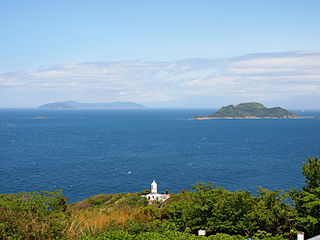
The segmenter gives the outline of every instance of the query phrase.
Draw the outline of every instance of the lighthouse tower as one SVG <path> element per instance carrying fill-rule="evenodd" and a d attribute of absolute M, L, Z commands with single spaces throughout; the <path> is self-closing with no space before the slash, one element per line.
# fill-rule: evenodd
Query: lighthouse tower
<path fill-rule="evenodd" d="M 154 179 L 153 182 L 151 184 L 151 191 L 150 193 L 146 195 L 142 195 L 142 196 L 147 198 L 149 201 L 150 204 L 150 201 L 158 201 L 163 202 L 167 200 L 170 196 L 169 194 L 159 194 L 157 191 L 157 184 Z"/>
<path fill-rule="evenodd" d="M 154 179 L 153 182 L 151 184 L 151 194 L 157 194 L 157 184 Z"/>

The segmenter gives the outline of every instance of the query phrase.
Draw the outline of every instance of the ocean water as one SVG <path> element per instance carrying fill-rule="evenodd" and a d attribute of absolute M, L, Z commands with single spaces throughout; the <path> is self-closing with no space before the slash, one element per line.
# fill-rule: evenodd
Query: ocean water
<path fill-rule="evenodd" d="M 211 181 L 229 190 L 241 189 L 256 192 L 256 186 L 272 189 L 277 188 L 286 190 L 291 187 L 300 188 L 304 183 L 301 167 L 303 161 L 307 161 L 307 156 L 320 156 L 320 119 L 308 119 L 212 120 L 191 120 L 194 114 L 211 114 L 213 109 L 186 109 L 184 110 L 133 110 L 123 111 L 92 110 L 56 111 L 34 110 L 0 110 L 0 193 L 11 193 L 25 191 L 53 190 L 62 188 L 65 196 L 73 202 L 101 193 L 136 192 L 149 188 L 153 179 L 157 180 L 159 192 L 167 189 L 171 192 L 179 192 L 183 189 L 189 189 L 199 181 L 207 183 Z M 319 112 L 305 114 L 320 117 Z M 41 114 L 47 118 L 41 119 Z"/>

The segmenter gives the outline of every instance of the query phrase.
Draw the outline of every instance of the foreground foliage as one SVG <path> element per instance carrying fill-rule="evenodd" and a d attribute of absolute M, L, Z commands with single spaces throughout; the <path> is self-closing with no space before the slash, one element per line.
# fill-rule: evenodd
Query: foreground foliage
<path fill-rule="evenodd" d="M 168 212 L 168 219 L 181 231 L 189 231 L 192 233 L 196 233 L 198 229 L 205 228 L 209 234 L 222 233 L 233 234 L 239 234 L 245 236 L 250 236 L 260 230 L 270 233 L 274 235 L 280 234 L 287 237 L 295 230 L 293 226 L 294 213 L 294 209 L 289 203 L 285 202 L 287 194 L 280 190 L 270 191 L 265 189 L 259 188 L 258 192 L 258 196 L 252 196 L 250 192 L 246 191 L 242 191 L 232 192 L 225 190 L 220 187 L 214 188 L 212 184 L 206 185 L 202 183 L 198 183 L 194 188 L 195 192 L 187 192 L 174 196 L 168 204 L 166 208 Z"/>
<path fill-rule="evenodd" d="M 62 195 L 61 189 L 54 192 L 46 192 L 48 191 L 11 194 L 0 194 L 0 239 L 47 239 L 62 238 L 65 226 L 68 222 L 68 214 L 66 214 L 66 200 Z"/>
<path fill-rule="evenodd" d="M 156 202 L 149 204 L 146 198 L 140 197 L 141 193 L 102 194 L 68 205 L 60 190 L 53 192 L 37 192 L 0 195 L 0 239 L 81 239 L 86 240 L 97 239 L 202 239 L 241 240 L 254 235 L 256 239 L 274 240 L 287 239 L 295 239 L 297 230 L 305 231 L 307 238 L 320 234 L 320 160 L 316 158 L 308 158 L 308 162 L 303 164 L 302 169 L 306 179 L 306 185 L 300 190 L 291 189 L 289 193 L 276 189 L 272 191 L 259 187 L 255 196 L 248 191 L 241 191 L 231 192 L 220 187 L 210 184 L 199 183 L 193 187 L 193 191 L 183 191 L 178 194 L 171 194 L 171 198 L 164 203 Z M 204 229 L 207 233 L 207 237 L 196 236 L 199 229 Z M 290 198 L 295 205 L 293 206 L 289 203 Z"/>
<path fill-rule="evenodd" d="M 79 239 L 84 240 L 105 240 L 109 239 L 116 240 L 124 239 L 133 240 L 177 240 L 175 239 L 184 240 L 246 240 L 247 238 L 239 235 L 231 236 L 227 234 L 219 233 L 208 237 L 202 236 L 198 236 L 186 233 L 175 231 L 168 231 L 160 233 L 161 232 L 145 232 L 137 234 L 131 234 L 125 231 L 110 231 L 98 235 L 94 237 L 92 236 L 83 236 Z M 266 240 L 285 240 L 281 236 L 272 237 L 264 238 Z M 258 240 L 260 238 L 255 238 Z"/>
<path fill-rule="evenodd" d="M 297 226 L 308 234 L 306 235 L 310 237 L 320 234 L 320 161 L 317 157 L 313 158 L 308 157 L 308 163 L 303 163 L 302 169 L 303 173 L 306 178 L 305 182 L 306 186 L 301 190 L 291 190 L 290 193 L 291 197 L 296 207 L 297 213 Z"/>

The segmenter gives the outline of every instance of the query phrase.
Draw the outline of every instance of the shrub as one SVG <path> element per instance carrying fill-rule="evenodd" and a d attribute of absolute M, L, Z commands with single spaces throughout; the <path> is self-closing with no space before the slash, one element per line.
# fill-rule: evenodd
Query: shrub
<path fill-rule="evenodd" d="M 63 238 L 63 234 L 65 227 L 68 224 L 69 216 L 65 213 L 67 200 L 63 197 L 61 189 L 54 192 L 43 191 L 41 192 L 28 192 L 30 193 L 23 192 L 15 194 L 0 194 L 0 239 L 47 239 Z"/>

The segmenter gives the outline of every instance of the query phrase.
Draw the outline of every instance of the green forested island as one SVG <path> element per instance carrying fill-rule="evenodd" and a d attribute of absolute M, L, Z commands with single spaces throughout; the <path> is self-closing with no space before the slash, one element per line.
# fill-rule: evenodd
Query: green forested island
<path fill-rule="evenodd" d="M 228 240 L 246 240 L 249 236 L 255 240 L 272 240 L 297 239 L 297 231 L 304 231 L 306 240 L 320 234 L 320 161 L 317 157 L 313 158 L 308 157 L 308 161 L 303 163 L 302 170 L 305 177 L 305 185 L 300 189 L 291 189 L 287 192 L 278 189 L 270 190 L 258 187 L 256 193 L 240 190 L 233 192 L 212 184 L 198 183 L 194 186 L 191 191 L 183 190 L 179 193 L 172 193 L 169 199 L 164 202 L 149 201 L 141 195 L 146 193 L 146 189 L 139 193 L 100 194 L 68 205 L 67 200 L 62 194 L 61 189 L 54 192 L 43 191 L 39 192 L 24 192 L 13 194 L 0 194 L 0 239 L 9 239 L 40 240 L 47 239 L 118 240 L 126 239 L 133 240 Z M 206 231 L 206 236 L 196 236 L 200 229 Z"/>
<path fill-rule="evenodd" d="M 263 104 L 255 102 L 250 102 L 246 103 L 242 103 L 237 105 L 231 105 L 225 106 L 221 108 L 216 112 L 210 115 L 204 116 L 195 115 L 195 119 L 219 119 L 223 118 L 227 119 L 231 118 L 232 119 L 248 119 L 271 118 L 276 118 L 274 119 L 283 118 L 303 118 L 299 114 L 293 113 L 287 110 L 280 107 L 276 107 L 268 108 L 263 105 Z"/>

